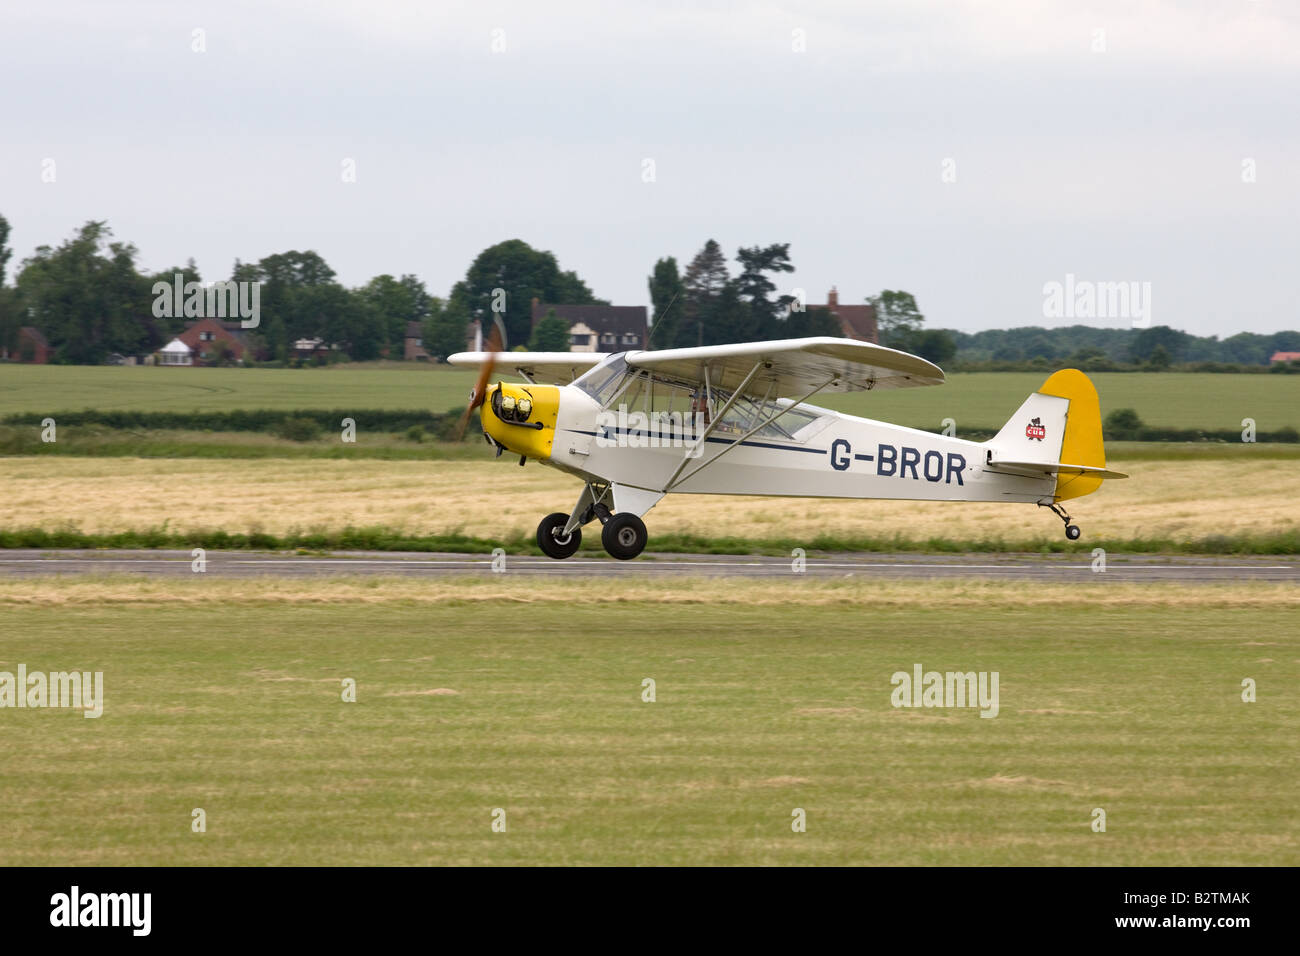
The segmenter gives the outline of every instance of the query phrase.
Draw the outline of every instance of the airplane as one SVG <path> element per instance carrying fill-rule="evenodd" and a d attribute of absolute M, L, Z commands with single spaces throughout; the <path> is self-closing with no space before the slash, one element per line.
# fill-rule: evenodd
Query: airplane
<path fill-rule="evenodd" d="M 825 337 L 616 353 L 479 351 L 452 354 L 448 363 L 481 371 L 465 419 L 477 409 L 485 438 L 497 451 L 552 466 L 584 482 L 573 509 L 544 516 L 537 529 L 537 546 L 552 559 L 567 559 L 579 549 L 584 526 L 600 521 L 602 546 L 614 559 L 633 559 L 644 550 L 649 536 L 642 517 L 669 493 L 982 502 L 1023 502 L 1049 508 L 1064 522 L 1068 540 L 1082 535 L 1061 503 L 1096 491 L 1104 480 L 1128 477 L 1106 468 L 1098 395 L 1089 377 L 1075 368 L 1053 372 L 990 441 L 976 442 L 841 413 L 809 403 L 815 395 L 942 385 L 944 371 L 922 357 L 867 342 Z M 513 371 L 524 382 L 488 384 L 497 366 Z"/>

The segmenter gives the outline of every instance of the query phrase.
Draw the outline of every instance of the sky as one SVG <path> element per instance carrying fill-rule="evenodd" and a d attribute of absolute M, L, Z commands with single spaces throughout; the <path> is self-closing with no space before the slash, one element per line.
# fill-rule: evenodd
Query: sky
<path fill-rule="evenodd" d="M 843 304 L 892 288 L 913 292 L 930 326 L 970 331 L 1028 325 L 1168 325 L 1206 336 L 1300 328 L 1295 276 L 1300 254 L 1300 4 L 1281 0 L 892 2 L 476 2 L 233 0 L 7 0 L 0 10 L 0 211 L 12 224 L 10 277 L 39 244 L 57 245 L 88 219 L 107 220 L 117 239 L 134 243 L 146 272 L 196 261 L 206 280 L 227 277 L 233 264 L 292 249 L 318 251 L 349 286 L 381 273 L 414 273 L 443 296 L 485 246 L 514 237 L 551 252 L 614 305 L 648 304 L 647 278 L 657 258 L 674 255 L 682 266 L 712 237 L 733 258 L 738 247 L 788 242 L 796 272 L 780 277 L 781 289 L 820 304 L 834 285 Z M 1052 315 L 1048 287 L 1135 282 L 1146 314 Z"/>

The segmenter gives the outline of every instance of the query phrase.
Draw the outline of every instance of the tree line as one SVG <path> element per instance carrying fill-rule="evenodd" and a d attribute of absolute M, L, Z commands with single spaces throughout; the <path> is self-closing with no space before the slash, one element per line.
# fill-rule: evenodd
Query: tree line
<path fill-rule="evenodd" d="M 575 271 L 561 269 L 554 255 L 513 238 L 482 250 L 446 296 L 431 295 L 417 275 L 378 275 L 359 287 L 347 288 L 317 252 L 293 250 L 234 265 L 227 281 L 260 283 L 260 325 L 247 331 L 257 361 L 290 362 L 295 340 L 322 338 L 337 357 L 359 360 L 402 356 L 409 322 L 419 323 L 425 350 L 437 359 L 465 348 L 469 324 L 477 319 L 489 331 L 499 317 L 507 348 L 565 352 L 569 346 L 569 326 L 551 312 L 533 327 L 532 303 L 607 305 Z M 194 261 L 155 273 L 141 272 L 135 245 L 116 240 L 106 222 L 89 221 L 57 247 L 41 245 L 18 268 L 13 285 L 7 284 L 9 223 L 0 215 L 0 347 L 16 355 L 21 326 L 36 326 L 52 346 L 56 362 L 99 365 L 114 353 L 134 355 L 155 351 L 184 329 L 191 317 L 178 308 L 159 314 L 155 284 L 204 283 Z M 1113 368 L 1164 368 L 1187 363 L 1222 363 L 1264 366 L 1275 351 L 1300 351 L 1300 332 L 1201 337 L 1162 326 L 1146 329 L 1028 327 L 972 333 L 928 328 L 914 296 L 902 290 L 886 290 L 863 301 L 875 305 L 880 343 L 958 368 L 1036 367 L 1067 362 L 1092 371 Z M 652 312 L 649 347 L 659 349 L 821 335 L 842 336 L 840 322 L 823 307 L 806 307 L 792 291 L 780 292 L 777 281 L 794 270 L 787 242 L 738 248 L 732 269 L 719 243 L 710 238 L 682 270 L 673 256 L 657 259 L 647 280 Z"/>
<path fill-rule="evenodd" d="M 250 262 L 236 261 L 227 281 L 260 283 L 260 324 L 245 333 L 258 360 L 284 363 L 291 359 L 296 340 L 317 338 L 337 347 L 337 357 L 360 360 L 403 355 L 408 323 L 418 322 L 429 354 L 441 357 L 465 348 L 467 322 L 493 305 L 494 293 L 502 287 L 512 341 L 523 343 L 529 338 L 529 303 L 533 295 L 555 302 L 598 303 L 577 274 L 560 270 L 554 256 L 514 239 L 485 250 L 447 297 L 432 296 L 417 275 L 381 275 L 356 288 L 345 287 L 318 252 L 290 250 Z M 173 288 L 178 274 L 182 285 L 205 282 L 193 260 L 153 274 L 140 269 L 135 245 L 115 240 L 107 222 L 89 221 L 58 247 L 43 245 L 22 262 L 12 286 L 7 284 L 9 223 L 0 215 L 0 346 L 16 356 L 22 326 L 38 328 L 53 349 L 55 362 L 99 365 L 112 354 L 135 355 L 158 350 L 195 318 L 176 303 L 158 310 L 158 284 Z"/>

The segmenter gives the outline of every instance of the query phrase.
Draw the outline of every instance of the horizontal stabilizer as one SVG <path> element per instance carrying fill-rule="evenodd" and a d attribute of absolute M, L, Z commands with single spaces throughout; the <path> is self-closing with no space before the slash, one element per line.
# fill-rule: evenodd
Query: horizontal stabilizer
<path fill-rule="evenodd" d="M 992 472 L 1031 477 L 1061 475 L 1071 476 L 1086 475 L 1104 479 L 1121 479 L 1129 477 L 1127 474 L 1116 472 L 1103 467 L 1047 462 L 1015 462 L 998 460 L 987 462 L 985 469 Z"/>

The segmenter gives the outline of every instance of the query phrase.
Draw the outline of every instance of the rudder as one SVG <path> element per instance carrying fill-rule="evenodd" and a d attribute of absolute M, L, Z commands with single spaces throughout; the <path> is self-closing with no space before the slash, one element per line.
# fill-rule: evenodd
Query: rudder
<path fill-rule="evenodd" d="M 1076 369 L 1065 369 L 1053 373 L 1038 390 L 1040 394 L 1064 398 L 1069 401 L 1059 461 L 1067 463 L 1105 469 L 1106 464 L 1098 392 L 1086 374 Z M 1086 474 L 1058 474 L 1055 500 L 1060 501 L 1080 497 L 1096 491 L 1102 484 L 1103 476 Z"/>

